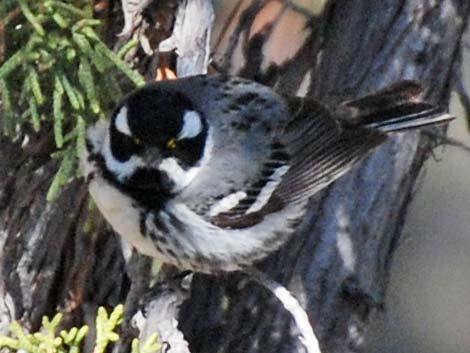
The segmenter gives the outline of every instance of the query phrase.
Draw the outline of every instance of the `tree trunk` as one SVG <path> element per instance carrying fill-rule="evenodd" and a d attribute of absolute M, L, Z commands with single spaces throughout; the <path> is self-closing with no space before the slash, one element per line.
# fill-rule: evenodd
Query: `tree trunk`
<path fill-rule="evenodd" d="M 325 352 L 356 352 L 362 343 L 367 322 L 373 312 L 382 307 L 393 253 L 397 245 L 417 175 L 432 146 L 432 141 L 418 133 L 400 133 L 362 164 L 312 201 L 311 210 L 300 231 L 283 248 L 259 266 L 272 277 L 284 284 L 297 296 L 307 310 Z M 51 134 L 43 134 L 25 147 L 4 139 L 0 141 L 0 289 L 0 332 L 6 332 L 10 321 L 17 319 L 33 329 L 38 329 L 42 315 L 51 315 L 58 310 L 64 310 L 69 323 L 91 322 L 97 305 L 114 305 L 125 300 L 130 286 L 119 242 L 96 212 L 90 218 L 85 186 L 81 180 L 71 183 L 54 203 L 47 204 L 44 196 L 57 166 L 49 157 L 53 144 Z M 220 67 L 231 72 L 237 45 L 241 47 L 245 59 L 240 74 L 274 85 L 285 93 L 294 94 L 309 75 L 308 95 L 320 99 L 331 107 L 343 100 L 354 98 L 402 79 L 416 79 L 425 87 L 427 98 L 436 103 L 447 105 L 453 75 L 460 56 L 461 39 L 470 14 L 470 3 L 465 0 L 445 0 L 329 1 L 320 15 L 309 20 L 310 35 L 292 59 L 278 67 L 262 70 L 262 48 L 273 33 L 268 27 L 252 37 L 246 35 L 256 16 L 263 9 L 264 1 L 256 0 L 240 16 L 239 26 L 234 29 Z M 218 277 L 197 275 L 192 283 L 190 299 L 185 302 L 179 321 L 192 352 L 300 352 L 304 349 L 296 337 L 296 330 L 291 319 L 274 298 L 257 285 L 247 282 L 243 274 L 228 274 Z"/>

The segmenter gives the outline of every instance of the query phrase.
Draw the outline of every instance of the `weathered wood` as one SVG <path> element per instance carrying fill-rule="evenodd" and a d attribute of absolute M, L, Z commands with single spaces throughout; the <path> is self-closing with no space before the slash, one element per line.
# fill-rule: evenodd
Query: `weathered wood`
<path fill-rule="evenodd" d="M 416 177 L 430 149 L 430 140 L 415 133 L 396 134 L 392 141 L 378 151 L 352 173 L 337 182 L 319 198 L 301 232 L 277 254 L 263 264 L 262 268 L 291 289 L 308 307 L 317 334 L 326 352 L 355 352 L 364 340 L 364 330 L 371 314 L 382 306 L 393 253 L 397 245 Z M 294 58 L 283 67 L 276 86 L 288 93 L 295 93 L 306 74 L 312 75 L 308 95 L 321 99 L 332 107 L 341 100 L 353 98 L 402 79 L 417 79 L 426 89 L 427 97 L 436 103 L 447 104 L 453 66 L 459 54 L 460 40 L 467 22 L 470 6 L 466 1 L 372 1 L 334 2 L 328 4 L 323 14 L 313 22 L 312 35 Z M 194 343 L 193 352 L 205 352 L 217 350 L 232 352 L 291 352 L 304 350 L 292 336 L 293 324 L 276 302 L 251 285 L 241 290 L 235 279 L 208 279 L 202 276 L 195 279 L 192 298 L 187 304 L 182 322 L 189 341 Z M 221 301 L 230 302 L 227 310 L 220 310 Z"/>
<path fill-rule="evenodd" d="M 183 0 L 178 7 L 173 33 L 169 38 L 160 43 L 159 48 L 160 52 L 169 52 L 175 50 L 178 57 L 176 70 L 179 77 L 188 76 L 207 73 L 207 69 L 210 56 L 210 42 L 214 17 L 214 13 L 211 0 Z"/>

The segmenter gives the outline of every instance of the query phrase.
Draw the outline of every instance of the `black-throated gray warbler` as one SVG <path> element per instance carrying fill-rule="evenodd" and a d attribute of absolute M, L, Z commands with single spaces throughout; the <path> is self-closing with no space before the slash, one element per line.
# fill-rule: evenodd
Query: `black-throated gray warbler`
<path fill-rule="evenodd" d="M 264 86 L 241 78 L 222 76 L 196 76 L 181 79 L 150 84 L 129 95 L 116 109 L 109 122 L 99 122 L 89 130 L 86 150 L 82 165 L 89 182 L 90 192 L 101 212 L 117 232 L 141 252 L 181 268 L 202 272 L 232 271 L 250 265 L 278 248 L 289 238 L 304 215 L 308 199 L 345 173 L 387 139 L 388 132 L 449 121 L 452 117 L 420 99 L 420 87 L 408 80 L 358 100 L 343 103 L 333 112 L 314 100 L 281 96 Z"/>

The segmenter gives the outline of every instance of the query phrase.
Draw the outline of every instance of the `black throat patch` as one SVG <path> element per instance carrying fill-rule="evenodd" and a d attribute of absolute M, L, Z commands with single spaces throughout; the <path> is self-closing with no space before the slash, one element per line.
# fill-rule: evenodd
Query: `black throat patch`
<path fill-rule="evenodd" d="M 151 210 L 160 210 L 172 195 L 168 190 L 171 190 L 171 185 L 165 174 L 154 171 L 147 173 L 143 170 L 138 170 L 128 181 L 128 183 L 124 184 L 117 179 L 114 174 L 109 171 L 102 155 L 98 153 L 89 151 L 88 162 L 94 163 L 101 173 L 102 177 L 124 194 L 135 200 L 136 204 Z M 132 185 L 138 185 L 142 187 L 135 187 Z M 89 145 L 88 140 L 86 145 Z"/>

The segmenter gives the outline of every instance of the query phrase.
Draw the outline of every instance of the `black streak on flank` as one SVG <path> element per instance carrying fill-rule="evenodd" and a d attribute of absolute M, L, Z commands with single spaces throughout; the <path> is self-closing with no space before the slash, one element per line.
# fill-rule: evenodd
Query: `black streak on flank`
<path fill-rule="evenodd" d="M 168 240 L 163 236 L 158 235 L 154 232 L 150 232 L 150 236 L 153 241 L 162 244 L 167 244 L 168 242 Z"/>
<path fill-rule="evenodd" d="M 177 231 L 182 232 L 185 230 L 184 224 L 176 217 L 172 214 L 170 213 L 169 215 L 171 224 Z"/>
<path fill-rule="evenodd" d="M 161 219 L 158 215 L 159 214 L 155 214 L 153 218 L 153 221 L 156 227 L 160 232 L 169 234 L 169 230 L 167 226 Z"/>
<path fill-rule="evenodd" d="M 167 249 L 167 251 L 168 255 L 175 259 L 179 259 L 178 258 L 175 252 L 171 249 Z"/>
<path fill-rule="evenodd" d="M 146 214 L 143 212 L 141 212 L 139 216 L 139 229 L 142 236 L 146 237 L 147 235 L 146 218 Z"/>

